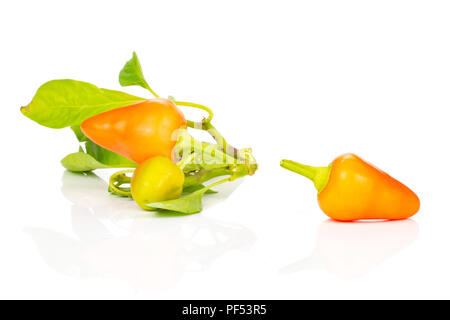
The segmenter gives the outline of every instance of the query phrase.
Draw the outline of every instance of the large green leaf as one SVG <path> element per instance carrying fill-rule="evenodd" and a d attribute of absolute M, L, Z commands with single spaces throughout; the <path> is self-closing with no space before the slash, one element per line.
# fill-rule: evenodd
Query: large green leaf
<path fill-rule="evenodd" d="M 136 53 L 134 51 L 132 58 L 128 61 L 120 72 L 119 77 L 119 83 L 123 86 L 140 86 L 151 91 L 152 91 L 144 77 L 140 63 Z"/>
<path fill-rule="evenodd" d="M 40 124 L 52 128 L 61 128 L 79 125 L 86 119 L 97 114 L 120 107 L 129 105 L 146 100 L 123 92 L 99 88 L 94 85 L 80 81 L 65 79 L 67 80 L 55 80 L 47 82 L 40 87 L 29 105 L 21 108 L 22 113 L 26 116 Z"/>

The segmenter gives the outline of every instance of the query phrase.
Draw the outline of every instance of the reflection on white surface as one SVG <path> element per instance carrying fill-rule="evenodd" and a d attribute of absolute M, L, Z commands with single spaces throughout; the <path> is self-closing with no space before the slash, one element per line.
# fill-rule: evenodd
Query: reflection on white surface
<path fill-rule="evenodd" d="M 62 193 L 73 203 L 71 212 L 73 235 L 42 228 L 29 228 L 25 231 L 32 236 L 43 259 L 57 271 L 75 276 L 88 277 L 102 276 L 126 280 L 138 289 L 151 289 L 160 290 L 169 288 L 177 282 L 186 271 L 199 271 L 209 267 L 215 259 L 231 250 L 243 250 L 249 248 L 255 240 L 254 234 L 242 226 L 216 220 L 200 214 L 177 217 L 166 217 L 160 214 L 148 213 L 138 208 L 131 200 L 112 196 L 107 193 L 107 184 L 95 174 L 81 175 L 65 172 L 63 178 Z M 221 190 L 222 198 L 233 191 Z"/>
<path fill-rule="evenodd" d="M 310 257 L 301 260 L 283 268 L 280 273 L 291 273 L 306 269 L 326 268 L 327 270 L 344 278 L 352 278 L 361 276 L 390 257 L 394 255 L 402 249 L 408 246 L 417 239 L 419 232 L 419 226 L 414 220 L 410 220 L 375 222 L 357 222 L 345 223 L 332 220 L 326 220 L 320 226 L 317 235 L 317 240 L 316 249 Z"/>

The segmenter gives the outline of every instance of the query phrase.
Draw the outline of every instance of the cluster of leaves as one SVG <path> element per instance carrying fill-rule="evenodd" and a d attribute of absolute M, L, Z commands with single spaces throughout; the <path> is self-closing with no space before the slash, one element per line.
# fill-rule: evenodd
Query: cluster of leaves
<path fill-rule="evenodd" d="M 66 169 L 73 172 L 86 172 L 98 169 L 109 168 L 136 168 L 136 163 L 118 154 L 103 148 L 87 138 L 80 129 L 80 124 L 86 119 L 103 112 L 142 101 L 146 99 L 118 91 L 100 88 L 92 84 L 76 80 L 64 79 L 50 81 L 42 85 L 37 91 L 30 104 L 20 109 L 23 114 L 34 121 L 46 127 L 58 129 L 70 127 L 79 141 L 79 150 L 64 157 L 61 162 Z M 188 214 L 200 212 L 202 208 L 202 198 L 204 194 L 216 192 L 210 189 L 214 186 L 247 175 L 252 175 L 257 167 L 249 149 L 238 150 L 228 145 L 220 134 L 210 123 L 212 112 L 206 107 L 191 103 L 173 101 L 180 105 L 199 107 L 209 112 L 208 121 L 198 123 L 187 121 L 190 126 L 208 131 L 216 140 L 218 144 L 199 143 L 188 152 L 180 155 L 183 160 L 189 157 L 191 163 L 184 163 L 185 182 L 182 197 L 178 199 L 148 204 L 149 209 Z M 155 97 L 159 97 L 150 87 L 144 77 L 138 56 L 134 52 L 132 57 L 124 66 L 119 75 L 119 81 L 122 86 L 139 86 L 149 90 Z M 109 191 L 114 194 L 125 196 L 131 196 L 129 188 L 122 186 L 130 183 L 130 178 L 124 173 L 119 172 L 111 177 Z M 180 135 L 178 146 L 194 139 L 186 131 Z M 229 176 L 205 187 L 204 183 L 219 176 Z M 210 156 L 228 160 L 224 162 L 213 162 Z M 205 149 L 214 150 L 206 155 Z"/>

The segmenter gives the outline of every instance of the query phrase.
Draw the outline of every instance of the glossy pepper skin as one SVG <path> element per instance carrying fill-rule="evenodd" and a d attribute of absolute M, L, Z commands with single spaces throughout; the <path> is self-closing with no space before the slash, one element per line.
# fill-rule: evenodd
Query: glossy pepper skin
<path fill-rule="evenodd" d="M 140 102 L 132 105 L 111 110 L 94 116 L 85 120 L 81 125 L 81 129 L 86 136 L 94 142 L 102 147 L 115 152 L 138 163 L 140 163 L 151 157 L 158 156 L 171 157 L 172 150 L 176 142 L 176 133 L 177 129 L 186 126 L 186 120 L 183 114 L 171 100 L 160 98 Z"/>
<path fill-rule="evenodd" d="M 347 221 L 367 219 L 386 219 L 390 220 L 405 219 L 410 217 L 417 213 L 420 207 L 420 201 L 416 194 L 407 187 L 386 173 L 353 154 L 345 154 L 335 159 L 328 167 L 312 167 L 303 165 L 284 159 L 281 164 L 285 168 L 303 175 L 311 179 L 318 190 L 318 202 L 323 212 L 333 219 L 343 221 Z"/>
<path fill-rule="evenodd" d="M 138 165 L 132 177 L 130 186 L 132 197 L 140 207 L 149 210 L 145 205 L 150 203 L 176 199 L 181 195 L 183 189 L 184 179 L 184 174 L 182 170 L 167 157 L 158 156 L 150 158 Z"/>

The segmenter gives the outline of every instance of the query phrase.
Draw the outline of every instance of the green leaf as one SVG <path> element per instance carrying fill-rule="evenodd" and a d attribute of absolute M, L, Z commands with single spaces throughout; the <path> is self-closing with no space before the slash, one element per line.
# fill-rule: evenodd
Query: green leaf
<path fill-rule="evenodd" d="M 83 142 L 88 140 L 87 138 L 81 130 L 80 125 L 74 125 L 76 126 L 71 126 L 72 131 L 73 131 L 77 138 L 79 142 Z"/>
<path fill-rule="evenodd" d="M 202 199 L 204 194 L 211 188 L 220 184 L 221 184 L 231 180 L 227 178 L 211 184 L 200 189 L 183 197 L 177 199 L 151 203 L 146 205 L 150 210 L 155 210 L 159 209 L 167 212 L 168 213 L 177 213 L 192 214 L 200 212 L 202 209 Z"/>
<path fill-rule="evenodd" d="M 68 155 L 61 160 L 62 165 L 68 170 L 74 172 L 84 172 L 91 171 L 96 169 L 105 168 L 109 168 L 109 166 L 103 164 L 94 159 L 93 157 L 83 152 L 77 152 Z"/>
<path fill-rule="evenodd" d="M 47 82 L 40 87 L 29 105 L 21 108 L 21 112 L 26 116 L 40 124 L 52 128 L 61 128 L 79 125 L 86 119 L 97 114 L 120 107 L 129 105 L 146 100 L 123 92 L 99 88 L 94 85 L 80 81 L 65 79 L 67 80 L 55 80 Z"/>
<path fill-rule="evenodd" d="M 121 86 L 140 86 L 148 90 L 152 91 L 149 86 L 144 77 L 140 63 L 136 53 L 134 51 L 132 58 L 128 61 L 127 61 L 125 65 L 120 72 L 119 77 L 119 82 Z"/>
<path fill-rule="evenodd" d="M 91 154 L 83 152 L 81 148 L 78 152 L 70 154 L 61 160 L 62 165 L 68 170 L 74 172 L 85 172 L 105 168 L 129 168 L 138 166 L 136 163 L 130 160 L 119 155 L 102 148 L 89 141 L 86 143 L 86 148 L 92 152 L 93 148 L 95 151 L 94 156 Z M 90 145 L 88 148 L 88 143 Z"/>
<path fill-rule="evenodd" d="M 118 154 L 101 147 L 88 139 L 85 146 L 86 148 L 86 153 L 88 154 L 101 163 L 110 167 L 137 167 L 137 163 L 133 161 Z"/>
<path fill-rule="evenodd" d="M 192 193 L 188 195 L 177 199 L 160 202 L 151 203 L 147 205 L 149 209 L 153 210 L 160 209 L 180 213 L 192 214 L 200 212 L 202 209 L 202 198 L 206 191 L 205 188 L 199 190 Z"/>
<path fill-rule="evenodd" d="M 191 185 L 187 187 L 183 188 L 183 194 L 185 195 L 190 194 L 201 189 L 205 188 L 205 185 L 201 184 L 197 184 L 199 185 Z M 214 190 L 209 189 L 204 193 L 207 194 L 215 194 L 219 192 Z"/>

